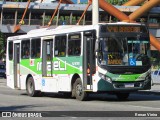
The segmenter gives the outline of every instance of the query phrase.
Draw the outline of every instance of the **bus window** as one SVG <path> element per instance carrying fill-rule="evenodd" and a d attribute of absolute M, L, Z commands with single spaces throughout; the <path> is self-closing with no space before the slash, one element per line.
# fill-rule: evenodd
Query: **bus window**
<path fill-rule="evenodd" d="M 13 42 L 9 42 L 9 48 L 8 46 L 9 54 L 9 60 L 12 60 L 13 58 Z"/>
<path fill-rule="evenodd" d="M 79 56 L 81 52 L 81 35 L 79 34 L 75 34 L 73 35 L 69 35 L 68 44 L 68 55 L 71 56 Z"/>
<path fill-rule="evenodd" d="M 21 50 L 21 55 L 22 59 L 28 59 L 30 55 L 30 40 L 24 40 L 26 41 L 22 41 Z"/>
<path fill-rule="evenodd" d="M 35 38 L 37 39 L 32 39 L 31 44 L 31 58 L 40 58 L 41 42 L 41 39 L 39 38 Z"/>
<path fill-rule="evenodd" d="M 51 61 L 49 60 L 51 60 L 53 56 L 52 55 L 53 53 L 52 52 L 53 48 L 52 50 L 53 46 L 53 39 L 49 39 L 51 40 L 47 40 L 46 45 L 46 51 L 47 55 L 46 53 L 47 57 L 46 55 L 47 60 Z"/>
<path fill-rule="evenodd" d="M 66 36 L 58 36 L 56 37 L 55 38 L 55 48 L 54 46 L 55 50 L 54 49 L 55 53 L 54 54 L 56 55 L 54 56 L 60 57 L 64 57 L 66 54 Z"/>

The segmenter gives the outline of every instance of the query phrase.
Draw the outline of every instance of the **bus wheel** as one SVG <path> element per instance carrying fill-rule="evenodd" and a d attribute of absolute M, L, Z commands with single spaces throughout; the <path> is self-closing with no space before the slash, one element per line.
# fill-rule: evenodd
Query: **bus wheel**
<path fill-rule="evenodd" d="M 83 88 L 82 83 L 80 78 L 77 78 L 73 86 L 75 88 L 72 90 L 75 90 L 75 93 L 74 91 L 76 99 L 82 101 L 86 100 L 87 98 L 87 94 L 84 90 L 83 92 Z"/>
<path fill-rule="evenodd" d="M 120 100 L 126 100 L 129 96 L 130 93 L 116 93 L 117 98 Z"/>
<path fill-rule="evenodd" d="M 38 95 L 39 93 L 39 92 L 35 90 L 35 86 L 34 82 L 33 77 L 29 77 L 27 80 L 26 86 L 27 94 L 32 97 L 34 97 Z"/>

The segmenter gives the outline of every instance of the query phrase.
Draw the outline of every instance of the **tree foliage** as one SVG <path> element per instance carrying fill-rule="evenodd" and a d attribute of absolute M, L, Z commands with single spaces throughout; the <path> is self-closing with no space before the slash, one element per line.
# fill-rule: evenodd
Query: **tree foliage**
<path fill-rule="evenodd" d="M 5 56 L 5 43 L 3 34 L 0 32 L 0 60 L 4 58 Z"/>
<path fill-rule="evenodd" d="M 127 2 L 129 0 L 106 0 L 107 2 L 113 5 L 121 5 Z"/>

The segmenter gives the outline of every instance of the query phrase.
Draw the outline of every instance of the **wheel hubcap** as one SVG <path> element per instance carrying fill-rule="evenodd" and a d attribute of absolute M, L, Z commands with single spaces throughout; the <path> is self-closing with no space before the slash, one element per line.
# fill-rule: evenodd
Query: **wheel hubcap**
<path fill-rule="evenodd" d="M 28 83 L 28 87 L 29 93 L 32 93 L 33 89 L 33 85 L 31 81 Z"/>
<path fill-rule="evenodd" d="M 80 96 L 82 95 L 82 87 L 79 83 L 76 87 L 76 93 L 79 97 Z"/>

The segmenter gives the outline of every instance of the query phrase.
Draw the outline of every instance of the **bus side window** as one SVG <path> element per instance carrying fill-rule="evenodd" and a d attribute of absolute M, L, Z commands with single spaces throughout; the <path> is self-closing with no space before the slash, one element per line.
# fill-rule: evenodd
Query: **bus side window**
<path fill-rule="evenodd" d="M 73 34 L 69 35 L 68 44 L 68 55 L 71 56 L 80 56 L 81 52 L 81 34 L 79 33 L 75 33 L 77 34 Z"/>
<path fill-rule="evenodd" d="M 8 50 L 9 52 L 9 60 L 12 60 L 13 58 L 13 42 L 9 42 Z"/>
<path fill-rule="evenodd" d="M 55 53 L 54 51 L 55 56 L 62 57 L 66 56 L 66 39 L 67 41 L 66 36 L 58 36 L 56 37 L 55 38 L 55 51 L 54 49 Z"/>
<path fill-rule="evenodd" d="M 35 38 L 37 39 L 32 39 L 31 42 L 31 58 L 40 58 L 41 42 L 41 39 L 39 38 Z"/>
<path fill-rule="evenodd" d="M 21 55 L 22 59 L 28 59 L 30 56 L 30 40 L 24 40 L 23 42 L 22 40 L 21 51 Z"/>

